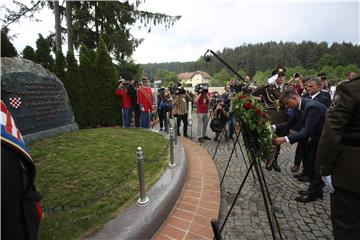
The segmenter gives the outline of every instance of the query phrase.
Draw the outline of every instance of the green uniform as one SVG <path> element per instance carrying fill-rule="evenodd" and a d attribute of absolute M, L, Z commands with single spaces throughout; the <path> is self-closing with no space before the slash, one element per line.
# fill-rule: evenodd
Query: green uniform
<path fill-rule="evenodd" d="M 358 78 L 351 81 L 343 82 L 337 86 L 337 96 L 327 113 L 318 149 L 316 161 L 316 170 L 323 176 L 331 175 L 332 181 L 335 191 L 331 196 L 331 211 L 334 235 L 334 239 L 360 239 L 360 79 Z"/>

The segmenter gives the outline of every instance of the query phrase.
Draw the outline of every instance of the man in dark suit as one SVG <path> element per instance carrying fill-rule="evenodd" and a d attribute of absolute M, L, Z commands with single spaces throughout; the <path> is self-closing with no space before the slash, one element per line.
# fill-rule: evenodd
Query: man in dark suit
<path fill-rule="evenodd" d="M 322 84 L 320 79 L 314 78 L 310 78 L 307 82 L 306 86 L 306 90 L 309 95 L 310 98 L 323 104 L 328 108 L 330 106 L 331 102 L 331 97 L 329 93 L 330 92 L 322 91 L 321 88 Z"/>
<path fill-rule="evenodd" d="M 295 109 L 294 117 L 292 117 L 289 121 L 275 125 L 274 127 L 277 131 L 281 131 L 285 129 L 290 129 L 297 124 L 301 129 L 297 132 L 292 132 L 285 137 L 278 137 L 273 140 L 276 145 L 280 145 L 286 142 L 292 144 L 299 141 L 307 141 L 305 149 L 305 155 L 309 164 L 307 175 L 309 176 L 310 181 L 310 185 L 307 191 L 299 191 L 300 195 L 299 197 L 295 198 L 296 201 L 305 203 L 314 201 L 318 198 L 322 198 L 323 190 L 322 192 L 323 184 L 320 176 L 315 174 L 315 162 L 316 152 L 321 133 L 322 127 L 324 122 L 326 107 L 322 104 L 316 101 L 300 97 L 294 90 L 284 91 L 281 97 L 281 101 L 289 108 Z"/>
<path fill-rule="evenodd" d="M 337 96 L 326 115 L 326 119 L 320 141 L 316 161 L 316 170 L 323 178 L 327 184 L 331 193 L 331 217 L 333 226 L 334 238 L 336 240 L 360 239 L 360 176 L 359 172 L 360 166 L 360 94 L 360 77 L 342 83 L 337 86 Z"/>
<path fill-rule="evenodd" d="M 321 80 L 318 78 L 312 78 L 312 77 L 306 79 L 306 86 L 305 88 L 307 92 L 307 93 L 302 97 L 311 99 L 317 101 L 321 103 L 327 108 L 330 106 L 331 102 L 331 97 L 329 93 L 321 90 L 322 84 Z M 300 164 L 302 159 L 303 165 L 303 170 L 301 173 L 293 175 L 300 181 L 305 182 L 309 181 L 309 178 L 306 173 L 308 172 L 308 168 L 309 164 L 308 164 L 306 156 L 305 157 L 303 153 L 306 146 L 306 141 L 299 141 L 298 144 L 295 158 L 299 167 Z"/>

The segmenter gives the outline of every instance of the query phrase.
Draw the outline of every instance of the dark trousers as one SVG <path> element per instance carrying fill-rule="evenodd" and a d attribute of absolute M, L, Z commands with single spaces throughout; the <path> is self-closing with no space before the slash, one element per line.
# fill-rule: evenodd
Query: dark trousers
<path fill-rule="evenodd" d="M 176 114 L 174 115 L 177 119 L 177 134 L 180 135 L 180 125 L 182 120 L 183 124 L 183 135 L 186 136 L 187 134 L 188 121 L 187 118 L 188 115 L 186 114 L 182 115 Z"/>
<path fill-rule="evenodd" d="M 353 192 L 340 188 L 335 187 L 335 192 L 331 196 L 330 200 L 331 210 L 331 216 L 333 228 L 333 234 L 335 240 L 351 240 L 360 239 L 360 194 Z"/>
<path fill-rule="evenodd" d="M 303 141 L 299 141 L 297 146 L 295 154 L 294 165 L 300 165 L 303 160 L 304 156 L 305 149 L 306 143 Z M 305 172 L 305 168 L 307 164 L 308 163 L 304 163 L 303 161 L 303 167 Z"/>
<path fill-rule="evenodd" d="M 138 109 L 134 109 L 135 123 L 135 127 L 140 127 L 140 109 L 136 108 Z"/>
<path fill-rule="evenodd" d="M 306 168 L 306 172 L 305 172 L 309 178 L 310 182 L 310 185 L 308 190 L 311 194 L 316 195 L 323 191 L 322 190 L 324 185 L 320 175 L 315 171 L 315 167 L 316 155 L 318 143 L 316 142 L 314 143 L 306 143 L 305 148 L 304 163 Z"/>
<path fill-rule="evenodd" d="M 166 115 L 167 111 L 163 109 L 162 110 L 158 110 L 158 114 L 159 118 L 160 129 L 164 129 L 163 128 L 167 129 L 168 127 L 168 123 L 166 117 Z"/>

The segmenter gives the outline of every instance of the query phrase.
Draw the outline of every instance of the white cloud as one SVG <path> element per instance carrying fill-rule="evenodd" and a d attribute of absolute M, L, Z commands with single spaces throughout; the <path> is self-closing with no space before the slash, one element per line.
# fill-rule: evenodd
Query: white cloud
<path fill-rule="evenodd" d="M 256 0 L 252 1 L 228 0 L 147 0 L 139 9 L 165 13 L 172 15 L 182 15 L 181 19 L 171 28 L 166 31 L 163 26 L 152 27 L 151 33 L 147 34 L 145 29 L 139 31 L 135 26 L 132 31 L 136 37 L 145 37 L 144 41 L 136 50 L 133 56 L 134 60 L 139 63 L 175 61 L 194 61 L 202 55 L 207 49 L 220 50 L 226 47 L 230 48 L 238 46 L 244 43 L 254 43 L 272 41 L 292 41 L 299 42 L 303 40 L 335 42 L 349 41 L 360 44 L 359 1 L 343 2 L 331 0 L 323 1 L 262 1 Z M 27 45 L 34 46 L 39 32 L 45 36 L 54 31 L 54 18 L 51 10 L 46 10 L 37 15 L 44 20 L 38 24 L 25 19 L 18 24 L 11 25 L 11 34 L 19 33 L 14 42 L 15 47 L 20 51 Z M 6 4 L 12 1 L 6 0 Z"/>

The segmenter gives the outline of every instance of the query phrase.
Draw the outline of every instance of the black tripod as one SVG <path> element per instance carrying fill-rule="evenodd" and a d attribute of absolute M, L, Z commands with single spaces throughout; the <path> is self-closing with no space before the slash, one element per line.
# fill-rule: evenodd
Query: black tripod
<path fill-rule="evenodd" d="M 249 167 L 247 162 L 243 151 L 241 146 L 239 138 L 241 133 L 241 128 L 240 131 L 236 134 L 236 138 L 233 144 L 233 148 L 232 150 L 226 166 L 222 177 L 220 182 L 220 186 L 222 186 L 223 182 L 232 158 L 234 152 L 234 150 L 237 158 L 238 158 L 236 150 L 236 144 L 240 145 L 239 146 L 240 151 L 245 164 L 247 169 Z M 251 169 L 251 171 L 253 178 L 254 182 L 256 183 L 255 175 L 254 174 L 253 169 Z M 214 159 L 217 152 L 217 148 L 216 147 L 215 153 L 213 157 L 213 159 Z M 239 125 L 241 126 L 240 122 L 239 120 Z"/>
<path fill-rule="evenodd" d="M 281 240 L 283 239 L 281 233 L 280 227 L 275 213 L 270 194 L 263 171 L 260 164 L 259 154 L 260 154 L 263 148 L 258 145 L 255 134 L 250 129 L 247 125 L 240 121 L 241 125 L 241 131 L 244 142 L 249 154 L 251 161 L 244 178 L 241 183 L 237 193 L 227 214 L 220 228 L 217 220 L 212 220 L 211 223 L 213 229 L 215 240 L 222 240 L 221 233 L 233 209 L 243 187 L 251 170 L 254 168 L 260 187 L 264 203 L 266 210 L 267 216 L 273 239 L 275 240 L 277 239 L 276 234 L 277 233 Z"/>

